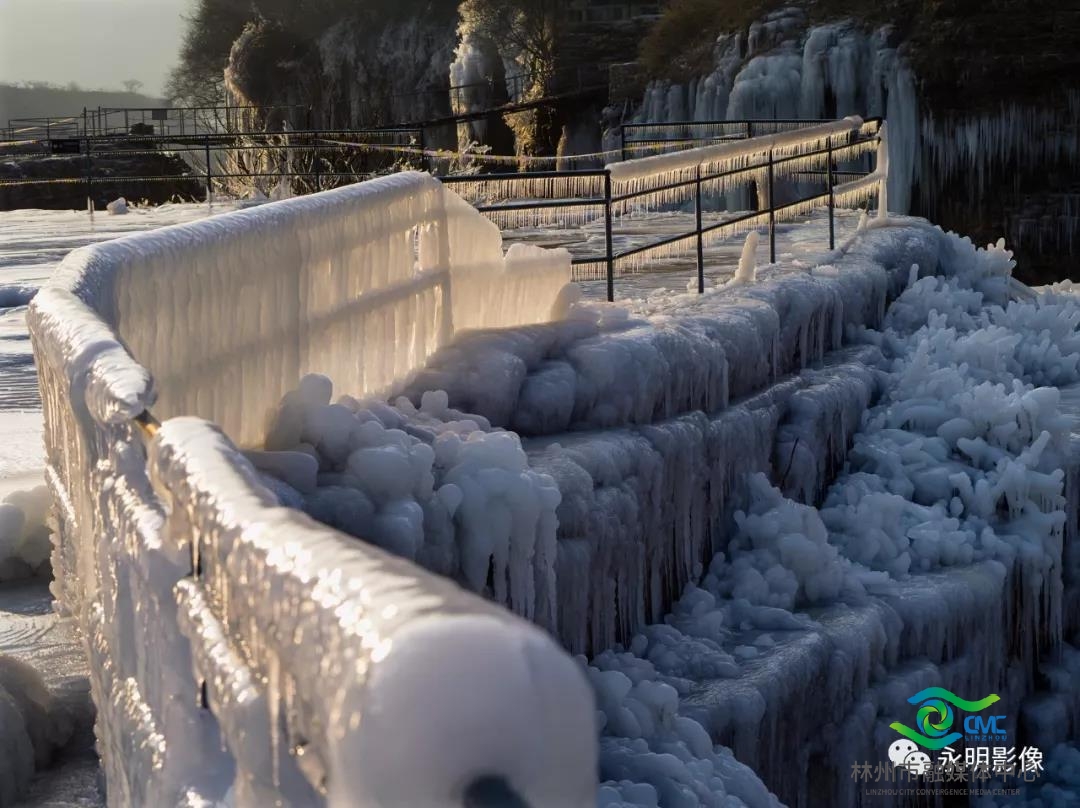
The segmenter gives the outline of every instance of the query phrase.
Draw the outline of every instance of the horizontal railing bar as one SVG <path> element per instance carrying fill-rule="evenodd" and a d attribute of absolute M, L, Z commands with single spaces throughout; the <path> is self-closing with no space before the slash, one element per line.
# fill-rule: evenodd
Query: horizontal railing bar
<path fill-rule="evenodd" d="M 519 172 L 505 172 L 470 175 L 451 175 L 438 178 L 445 183 L 453 183 L 499 181 L 510 181 L 526 179 L 567 178 L 590 176 L 601 177 L 606 173 L 606 169 L 581 169 L 579 170 L 537 171 Z"/>
<path fill-rule="evenodd" d="M 557 208 L 564 207 L 585 207 L 605 204 L 605 197 L 593 198 L 572 199 L 560 200 L 541 200 L 526 202 L 503 204 L 473 205 L 475 209 L 481 212 L 492 212 Z"/>

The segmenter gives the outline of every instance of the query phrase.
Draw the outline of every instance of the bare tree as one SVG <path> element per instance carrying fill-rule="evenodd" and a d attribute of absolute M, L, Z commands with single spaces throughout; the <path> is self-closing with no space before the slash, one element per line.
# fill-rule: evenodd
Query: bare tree
<path fill-rule="evenodd" d="M 142 81 L 135 79 L 129 79 L 122 82 L 122 85 L 126 92 L 134 94 L 138 93 L 144 85 Z"/>

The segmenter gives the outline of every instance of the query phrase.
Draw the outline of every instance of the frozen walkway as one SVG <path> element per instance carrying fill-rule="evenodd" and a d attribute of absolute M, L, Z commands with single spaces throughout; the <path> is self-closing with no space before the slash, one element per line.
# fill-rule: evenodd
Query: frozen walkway
<path fill-rule="evenodd" d="M 623 304 L 640 300 L 653 295 L 696 291 L 696 255 L 653 260 L 647 270 L 615 274 L 615 301 Z M 828 213 L 820 210 L 799 221 L 778 223 L 776 229 L 778 263 L 792 267 L 817 265 L 828 258 Z M 637 213 L 618 220 L 613 237 L 613 250 L 619 252 L 694 229 L 694 213 Z M 503 231 L 507 243 L 522 242 L 550 248 L 565 247 L 576 257 L 604 252 L 604 229 L 601 221 L 587 224 L 579 228 L 527 228 Z M 733 239 L 704 250 L 706 288 L 728 281 L 737 268 L 743 246 L 743 239 Z M 835 214 L 836 242 L 839 246 L 855 232 L 861 213 L 848 209 L 836 209 Z M 600 301 L 606 298 L 605 280 L 579 281 L 586 299 Z M 767 267 L 769 259 L 768 235 L 762 234 L 755 256 L 759 267 Z"/>

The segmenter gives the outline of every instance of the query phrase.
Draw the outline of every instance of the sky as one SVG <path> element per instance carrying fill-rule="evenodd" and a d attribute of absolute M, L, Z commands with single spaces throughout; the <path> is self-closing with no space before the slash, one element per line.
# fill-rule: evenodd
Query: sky
<path fill-rule="evenodd" d="M 175 64 L 185 26 L 181 15 L 190 14 L 196 0 L 0 0 L 0 82 L 43 81 L 64 85 L 74 81 L 84 88 L 121 89 L 124 80 L 135 79 L 143 82 L 142 92 L 154 96 L 161 92 L 171 67 Z"/>

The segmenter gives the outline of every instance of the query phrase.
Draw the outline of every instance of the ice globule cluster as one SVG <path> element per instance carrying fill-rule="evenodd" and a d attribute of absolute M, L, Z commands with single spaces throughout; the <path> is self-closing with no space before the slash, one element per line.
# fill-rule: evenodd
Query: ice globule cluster
<path fill-rule="evenodd" d="M 359 401 L 345 394 L 332 404 L 332 381 L 314 373 L 303 378 L 298 389 L 287 394 L 269 420 L 265 451 L 247 452 L 248 459 L 268 477 L 268 483 L 282 502 L 304 510 L 317 520 L 461 581 L 475 591 L 488 591 L 495 600 L 519 614 L 551 628 L 555 621 L 555 512 L 561 497 L 551 477 L 531 470 L 517 434 L 492 428 L 485 418 L 449 408 L 445 391 L 427 391 L 416 409 L 407 398 L 399 398 L 394 406 L 378 400 Z"/>

